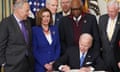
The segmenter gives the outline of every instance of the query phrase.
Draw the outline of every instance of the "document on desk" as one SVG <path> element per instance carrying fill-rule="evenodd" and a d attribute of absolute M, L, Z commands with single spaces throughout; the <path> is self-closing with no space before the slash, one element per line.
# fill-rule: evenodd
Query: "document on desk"
<path fill-rule="evenodd" d="M 75 70 L 70 70 L 70 72 L 78 72 L 80 70 L 73 69 Z M 106 71 L 89 71 L 92 72 L 108 72 Z M 60 72 L 58 71 L 52 71 L 55 72 Z"/>

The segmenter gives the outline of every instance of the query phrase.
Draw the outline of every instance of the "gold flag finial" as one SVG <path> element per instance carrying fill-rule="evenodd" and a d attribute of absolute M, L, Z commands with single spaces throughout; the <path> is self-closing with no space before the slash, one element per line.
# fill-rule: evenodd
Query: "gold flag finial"
<path fill-rule="evenodd" d="M 89 11 L 88 4 L 88 0 L 85 0 L 84 7 L 83 5 L 83 10 L 84 12 L 88 12 Z"/>

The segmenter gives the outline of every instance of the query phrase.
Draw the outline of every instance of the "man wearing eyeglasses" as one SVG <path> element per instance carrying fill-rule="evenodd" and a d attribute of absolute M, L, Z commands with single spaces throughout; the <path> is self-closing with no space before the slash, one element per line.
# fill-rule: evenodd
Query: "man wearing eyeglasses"
<path fill-rule="evenodd" d="M 61 14 L 63 16 L 65 16 L 70 15 L 71 11 L 71 1 L 73 0 L 61 0 L 60 4 L 62 9 L 62 11 L 58 13 Z"/>
<path fill-rule="evenodd" d="M 61 53 L 62 51 L 61 55 L 63 55 L 69 47 L 74 46 L 79 46 L 79 36 L 83 33 L 90 33 L 93 37 L 93 48 L 90 48 L 94 50 L 95 50 L 96 54 L 93 55 L 95 55 L 99 54 L 100 48 L 100 38 L 99 36 L 97 22 L 95 16 L 92 15 L 87 13 L 83 12 L 82 7 L 83 9 L 82 2 L 81 0 L 72 0 L 71 3 L 71 14 L 67 16 L 62 18 L 59 25 L 60 38 L 61 44 Z"/>

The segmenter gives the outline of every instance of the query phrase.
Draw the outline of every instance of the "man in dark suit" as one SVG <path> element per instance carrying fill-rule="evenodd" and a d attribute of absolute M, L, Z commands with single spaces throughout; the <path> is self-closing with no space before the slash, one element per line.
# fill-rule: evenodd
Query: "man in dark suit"
<path fill-rule="evenodd" d="M 71 5 L 71 14 L 67 16 L 62 18 L 59 25 L 60 40 L 61 44 L 61 50 L 62 54 L 60 55 L 63 55 L 69 47 L 74 46 L 78 46 L 79 37 L 81 33 L 90 33 L 93 37 L 94 38 L 93 43 L 94 44 L 92 48 L 93 49 L 97 52 L 96 53 L 95 55 L 99 53 L 100 47 L 100 40 L 98 28 L 97 22 L 95 16 L 92 15 L 87 13 L 82 12 L 82 1 L 80 0 L 72 0 Z"/>
<path fill-rule="evenodd" d="M 58 4 L 58 0 L 46 0 L 46 8 L 47 8 L 51 11 L 53 20 L 53 25 L 58 27 L 59 26 L 59 22 L 62 16 L 63 15 L 58 14 L 57 12 Z"/>
<path fill-rule="evenodd" d="M 112 0 L 108 2 L 107 6 L 108 14 L 106 14 L 100 17 L 99 21 L 99 25 L 100 33 L 102 44 L 102 55 L 105 62 L 107 66 L 111 72 L 119 72 L 116 64 L 116 61 L 114 57 L 115 57 L 114 54 L 114 48 L 113 50 L 114 46 L 117 33 L 118 35 L 118 31 L 120 28 L 120 14 L 118 13 L 119 11 L 119 5 L 116 1 Z"/>
<path fill-rule="evenodd" d="M 55 69 L 57 69 L 61 71 L 68 72 L 69 72 L 70 69 L 80 69 L 78 70 L 88 72 L 95 69 L 96 70 L 104 70 L 105 68 L 104 63 L 101 58 L 100 55 L 97 55 L 95 58 L 93 54 L 96 52 L 92 50 L 89 49 L 92 47 L 92 43 L 93 39 L 91 35 L 87 33 L 83 33 L 80 37 L 79 42 L 79 47 L 72 47 L 67 50 L 67 51 L 62 57 L 55 61 L 54 65 L 53 65 Z M 82 59 L 82 54 L 84 54 L 84 59 Z"/>
<path fill-rule="evenodd" d="M 71 11 L 71 1 L 73 0 L 61 0 L 60 3 L 62 10 L 62 11 L 58 13 L 61 14 L 63 16 L 65 16 L 70 15 Z"/>
<path fill-rule="evenodd" d="M 115 44 L 114 48 L 113 48 L 116 61 L 117 66 L 118 66 L 120 72 L 120 28 L 117 34 L 116 41 L 115 39 Z"/>
<path fill-rule="evenodd" d="M 29 12 L 29 5 L 27 1 L 25 0 L 20 0 L 16 1 L 16 0 L 12 2 L 14 2 L 13 9 L 13 14 L 6 18 L 0 22 L 0 66 L 3 65 L 4 65 L 5 72 L 33 72 L 33 59 L 31 45 L 31 26 L 28 20 L 27 19 Z"/>

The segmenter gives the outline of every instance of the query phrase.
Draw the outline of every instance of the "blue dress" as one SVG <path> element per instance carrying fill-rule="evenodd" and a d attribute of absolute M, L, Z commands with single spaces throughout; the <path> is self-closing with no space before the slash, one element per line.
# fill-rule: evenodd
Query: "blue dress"
<path fill-rule="evenodd" d="M 60 55 L 60 47 L 59 36 L 58 29 L 54 26 L 50 26 L 50 30 L 52 39 L 52 43 L 50 45 L 43 32 L 43 31 L 42 27 L 34 26 L 36 27 L 32 27 L 32 31 L 33 33 L 32 34 L 33 40 L 32 44 L 33 42 L 32 46 L 33 44 L 33 53 L 35 60 L 35 72 L 45 72 L 45 68 L 44 67 L 45 64 L 51 62 L 51 61 L 55 61 Z"/>

